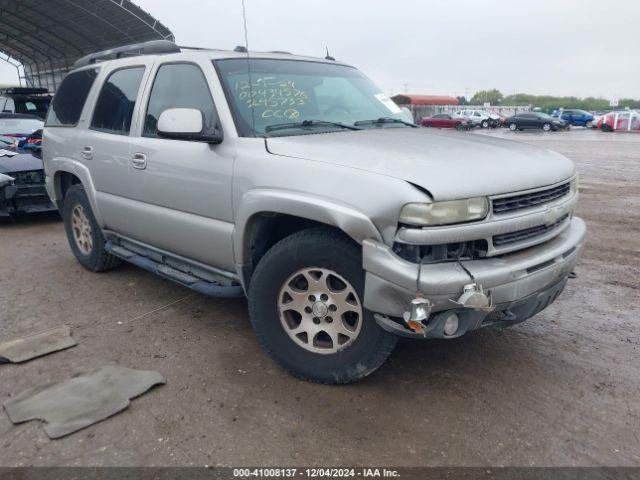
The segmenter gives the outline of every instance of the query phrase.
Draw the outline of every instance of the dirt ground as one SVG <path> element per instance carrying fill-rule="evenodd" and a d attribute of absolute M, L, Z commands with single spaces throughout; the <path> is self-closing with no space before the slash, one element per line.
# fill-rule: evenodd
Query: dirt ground
<path fill-rule="evenodd" d="M 296 380 L 279 369 L 260 349 L 250 328 L 244 300 L 213 300 L 128 265 L 107 274 L 92 274 L 82 269 L 71 255 L 60 220 L 54 215 L 0 223 L 0 339 L 66 323 L 72 326 L 78 347 L 20 365 L 0 365 L 0 403 L 29 387 L 58 380 L 110 363 L 141 369 L 159 370 L 168 382 L 135 400 L 125 412 L 63 439 L 50 441 L 36 421 L 14 426 L 0 411 L 0 466 L 67 465 L 87 466 L 288 465 L 466 466 L 493 465 L 541 466 L 640 465 L 640 135 L 612 134 L 576 129 L 561 133 L 514 133 L 506 131 L 475 133 L 514 139 L 559 151 L 577 162 L 583 192 L 578 214 L 588 221 L 589 239 L 575 278 L 555 304 L 527 322 L 510 330 L 483 330 L 453 341 L 401 341 L 386 367 L 355 386 L 327 387 Z"/>

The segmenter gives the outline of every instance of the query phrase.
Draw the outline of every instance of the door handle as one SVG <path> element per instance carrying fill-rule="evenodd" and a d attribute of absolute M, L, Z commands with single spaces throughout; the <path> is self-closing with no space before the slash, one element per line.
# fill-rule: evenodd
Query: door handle
<path fill-rule="evenodd" d="M 83 159 L 88 160 L 92 160 L 93 158 L 93 147 L 89 146 L 85 146 L 82 151 L 81 155 Z"/>
<path fill-rule="evenodd" d="M 135 153 L 132 157 L 131 161 L 133 168 L 137 169 L 142 170 L 146 169 L 147 165 L 147 159 L 145 154 L 141 153 Z"/>

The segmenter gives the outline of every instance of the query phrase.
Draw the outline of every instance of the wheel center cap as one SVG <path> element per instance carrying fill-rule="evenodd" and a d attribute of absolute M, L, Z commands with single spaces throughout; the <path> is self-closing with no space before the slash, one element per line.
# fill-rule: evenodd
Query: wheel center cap
<path fill-rule="evenodd" d="M 328 308 L 324 302 L 318 301 L 320 302 L 316 302 L 313 306 L 312 309 L 314 316 L 322 318 L 326 316 L 328 312 Z"/>

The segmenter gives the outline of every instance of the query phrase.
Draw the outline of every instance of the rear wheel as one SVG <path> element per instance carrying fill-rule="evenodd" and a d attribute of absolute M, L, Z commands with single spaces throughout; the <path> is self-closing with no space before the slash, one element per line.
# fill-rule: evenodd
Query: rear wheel
<path fill-rule="evenodd" d="M 251 322 L 259 340 L 271 357 L 292 374 L 302 379 L 329 384 L 352 383 L 370 374 L 386 362 L 398 339 L 378 326 L 371 312 L 367 311 L 362 304 L 364 293 L 364 275 L 360 248 L 341 233 L 325 228 L 306 230 L 292 235 L 277 243 L 260 261 L 252 278 L 249 289 L 249 306 Z"/>
<path fill-rule="evenodd" d="M 97 272 L 108 270 L 116 267 L 121 264 L 121 260 L 106 252 L 105 248 L 106 242 L 94 216 L 84 189 L 81 185 L 73 185 L 67 192 L 64 198 L 62 210 L 62 215 L 69 244 L 78 262 L 90 271 Z"/>
<path fill-rule="evenodd" d="M 510 123 L 509 125 L 509 129 L 512 131 L 516 131 L 518 128 L 517 124 L 515 123 Z"/>

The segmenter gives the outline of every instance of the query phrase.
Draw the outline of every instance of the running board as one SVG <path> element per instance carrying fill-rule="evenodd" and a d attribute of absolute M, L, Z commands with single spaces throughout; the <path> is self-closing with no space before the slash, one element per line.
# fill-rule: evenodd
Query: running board
<path fill-rule="evenodd" d="M 223 298 L 238 298 L 244 296 L 244 291 L 241 285 L 225 285 L 206 279 L 201 278 L 191 273 L 184 272 L 173 267 L 167 264 L 165 257 L 160 257 L 163 261 L 157 261 L 142 254 L 135 252 L 109 241 L 105 246 L 105 250 L 109 253 L 152 273 L 171 280 L 184 286 L 192 289 L 210 297 Z"/>

